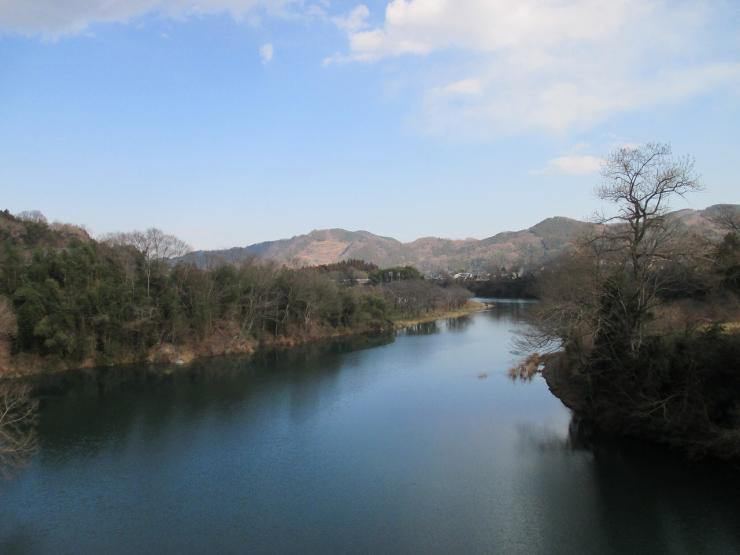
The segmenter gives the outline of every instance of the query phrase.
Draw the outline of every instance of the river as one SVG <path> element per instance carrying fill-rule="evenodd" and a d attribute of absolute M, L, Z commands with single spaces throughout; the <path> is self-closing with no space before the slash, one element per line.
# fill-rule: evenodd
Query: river
<path fill-rule="evenodd" d="M 237 358 L 214 358 L 171 373 L 132 368 L 67 377 L 60 393 L 44 397 L 38 428 L 39 450 L 26 466 L 0 482 L 0 554 L 41 553 L 100 554 L 191 553 L 464 553 L 583 554 L 638 553 L 740 553 L 740 484 L 735 470 L 687 463 L 667 453 L 633 446 L 578 446 L 569 433 L 571 415 L 539 377 L 530 382 L 512 382 L 507 376 L 513 332 L 528 304 L 508 301 L 487 312 L 422 326 L 394 338 L 325 344 L 266 355 L 250 362 Z"/>

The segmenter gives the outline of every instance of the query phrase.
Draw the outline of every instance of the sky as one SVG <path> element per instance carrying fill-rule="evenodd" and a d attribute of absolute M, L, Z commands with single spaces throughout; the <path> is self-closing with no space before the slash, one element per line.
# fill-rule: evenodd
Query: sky
<path fill-rule="evenodd" d="M 740 8 L 738 0 L 405 0 L 354 2 L 319 0 L 0 0 L 0 210 L 41 210 L 49 220 L 84 224 L 94 235 L 155 226 L 184 239 L 195 248 L 222 248 L 286 237 L 330 227 L 365 230 L 406 241 L 425 236 L 485 238 L 503 230 L 523 229 L 553 215 L 585 219 L 601 208 L 594 195 L 602 159 L 615 149 L 654 141 L 670 143 L 676 155 L 693 155 L 705 190 L 673 204 L 676 209 L 740 202 Z"/>

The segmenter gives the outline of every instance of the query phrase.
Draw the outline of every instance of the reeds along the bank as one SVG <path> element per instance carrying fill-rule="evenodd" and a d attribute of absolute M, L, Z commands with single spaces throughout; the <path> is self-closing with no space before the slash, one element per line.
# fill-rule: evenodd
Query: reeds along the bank
<path fill-rule="evenodd" d="M 527 357 L 518 364 L 510 368 L 508 372 L 510 378 L 514 381 L 520 380 L 529 381 L 542 370 L 542 357 L 537 353 L 533 353 Z"/>

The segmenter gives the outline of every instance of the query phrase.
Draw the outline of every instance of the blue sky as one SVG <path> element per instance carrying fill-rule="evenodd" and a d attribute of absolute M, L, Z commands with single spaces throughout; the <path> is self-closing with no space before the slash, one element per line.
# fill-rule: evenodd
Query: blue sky
<path fill-rule="evenodd" d="M 586 219 L 599 206 L 593 195 L 600 158 L 621 145 L 653 141 L 670 142 L 676 154 L 692 154 L 707 190 L 674 207 L 701 207 L 720 202 L 740 203 L 740 4 L 736 2 L 549 0 L 398 0 L 367 3 L 271 0 L 5 0 L 0 9 L 0 208 L 42 210 L 49 219 L 81 223 L 97 233 L 155 226 L 178 235 L 197 248 L 225 247 L 290 236 L 326 226 L 362 229 L 408 241 L 421 236 L 486 237 L 503 230 L 525 228 L 552 214 Z"/>

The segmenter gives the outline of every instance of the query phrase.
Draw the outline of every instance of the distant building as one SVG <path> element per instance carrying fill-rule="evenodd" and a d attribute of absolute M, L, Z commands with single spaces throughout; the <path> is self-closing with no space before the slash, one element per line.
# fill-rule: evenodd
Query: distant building
<path fill-rule="evenodd" d="M 371 283 L 371 280 L 368 278 L 348 278 L 341 280 L 342 281 L 340 282 L 346 285 L 367 285 Z"/>

